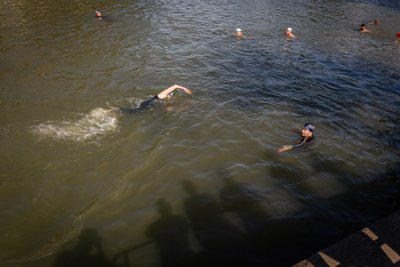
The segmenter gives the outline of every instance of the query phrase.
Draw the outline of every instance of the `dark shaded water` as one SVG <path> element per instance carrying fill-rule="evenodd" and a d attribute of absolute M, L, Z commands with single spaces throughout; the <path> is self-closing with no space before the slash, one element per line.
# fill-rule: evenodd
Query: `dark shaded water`
<path fill-rule="evenodd" d="M 2 212 L 0 224 L 0 266 L 76 266 L 82 260 L 100 267 L 113 259 L 123 266 L 239 266 L 289 266 L 398 208 L 400 77 L 400 48 L 394 37 L 400 24 L 399 7 L 394 1 L 260 1 L 253 1 L 51 1 L 3 1 L 0 5 L 0 130 L 0 205 Z M 172 84 L 180 84 L 193 90 L 193 97 L 176 92 L 172 103 L 144 112 L 127 115 L 116 111 L 121 107 L 133 107 Z M 281 146 L 294 143 L 299 137 L 291 131 L 307 121 L 316 124 L 316 140 L 313 146 L 280 154 L 275 151 Z M 372 33 L 360 35 L 356 29 L 377 17 L 381 19 L 381 25 L 368 25 Z M 238 26 L 251 38 L 238 40 L 232 34 Z M 288 26 L 293 27 L 296 38 L 288 41 L 282 34 Z M 96 8 L 106 16 L 103 21 L 94 18 Z"/>

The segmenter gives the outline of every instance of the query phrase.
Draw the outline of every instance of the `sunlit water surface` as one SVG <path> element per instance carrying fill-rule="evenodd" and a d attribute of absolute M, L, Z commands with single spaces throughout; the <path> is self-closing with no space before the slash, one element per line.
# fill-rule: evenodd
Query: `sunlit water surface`
<path fill-rule="evenodd" d="M 160 218 L 156 203 L 161 198 L 171 206 L 171 212 L 189 221 L 186 202 L 189 196 L 181 183 L 186 180 L 201 193 L 209 193 L 210 206 L 224 205 L 217 217 L 239 230 L 241 240 L 251 248 L 241 248 L 241 258 L 253 266 L 288 266 L 396 209 L 400 132 L 400 48 L 394 37 L 400 26 L 400 6 L 364 1 L 281 0 L 221 1 L 29 1 L 5 0 L 0 3 L 0 148 L 0 205 L 2 211 L 0 225 L 0 266 L 52 266 L 62 251 L 73 251 L 83 229 L 89 228 L 99 236 L 108 259 L 149 239 L 149 225 Z M 134 106 L 172 84 L 180 84 L 193 90 L 192 97 L 178 91 L 170 104 L 132 114 L 121 113 L 118 108 Z M 139 247 L 128 253 L 131 266 L 161 266 L 161 258 L 153 242 Z M 292 131 L 308 121 L 314 123 L 316 139 L 312 146 L 279 154 L 276 148 L 297 142 L 298 136 Z M 191 229 L 188 248 L 197 255 L 209 255 L 206 247 Z M 360 25 L 376 18 L 383 20 L 381 25 L 368 25 L 372 33 L 360 35 L 357 30 Z M 228 208 L 229 191 L 243 189 L 236 206 Z M 287 27 L 293 27 L 296 38 L 288 41 L 282 34 Z M 238 26 L 250 39 L 236 39 L 232 34 Z M 106 17 L 102 20 L 94 19 L 95 9 L 100 9 Z M 222 238 L 223 234 L 209 225 L 207 231 Z M 216 248 L 213 255 L 217 258 L 227 252 Z M 231 236 L 219 244 L 231 243 Z M 205 212 L 198 216 L 213 217 Z M 254 245 L 264 252 L 253 250 Z M 250 220 L 256 227 L 249 227 Z"/>

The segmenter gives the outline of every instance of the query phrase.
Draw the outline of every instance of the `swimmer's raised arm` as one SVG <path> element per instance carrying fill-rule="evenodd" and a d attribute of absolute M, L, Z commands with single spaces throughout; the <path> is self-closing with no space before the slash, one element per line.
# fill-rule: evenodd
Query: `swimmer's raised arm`
<path fill-rule="evenodd" d="M 177 89 L 184 91 L 186 93 L 191 95 L 192 93 L 192 91 L 187 88 L 178 85 L 174 85 L 164 90 L 157 94 L 157 97 L 161 99 L 165 99 L 169 97 L 170 93 Z"/>

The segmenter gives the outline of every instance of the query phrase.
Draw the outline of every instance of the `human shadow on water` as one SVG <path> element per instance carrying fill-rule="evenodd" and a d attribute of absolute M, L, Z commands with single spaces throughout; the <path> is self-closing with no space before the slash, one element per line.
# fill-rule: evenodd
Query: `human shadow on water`
<path fill-rule="evenodd" d="M 243 222 L 248 233 L 254 235 L 259 235 L 263 230 L 269 218 L 267 213 L 261 204 L 257 196 L 257 192 L 253 192 L 250 190 L 243 184 L 237 182 L 229 175 L 225 172 L 220 171 L 221 177 L 225 184 L 223 188 L 220 191 L 220 197 L 222 206 L 224 211 L 230 212 L 234 212 L 240 217 Z"/>
<path fill-rule="evenodd" d="M 380 174 L 368 179 L 361 177 L 356 173 L 352 173 L 345 162 L 328 159 L 327 156 L 319 154 L 312 154 L 313 159 L 312 166 L 315 174 L 319 174 L 321 180 L 321 174 L 327 173 L 331 175 L 336 182 L 340 182 L 346 186 L 346 190 L 326 199 L 318 198 L 314 199 L 309 205 L 316 207 L 323 205 L 326 207 L 328 206 L 333 210 L 337 210 L 350 212 L 353 216 L 353 231 L 367 224 L 373 223 L 378 218 L 380 218 L 398 209 L 399 180 L 396 177 L 396 170 L 400 169 L 398 164 L 387 164 L 386 169 Z M 357 183 L 351 183 L 348 181 L 360 181 Z M 331 217 L 329 220 L 333 221 Z"/>
<path fill-rule="evenodd" d="M 161 216 L 158 220 L 149 225 L 146 230 L 146 236 L 155 242 L 160 258 L 161 266 L 166 267 L 195 266 L 195 252 L 190 248 L 189 241 L 189 234 L 190 226 L 184 217 L 172 214 L 171 207 L 169 203 L 163 199 L 159 199 L 157 202 L 158 210 Z"/>
<path fill-rule="evenodd" d="M 218 200 L 209 194 L 205 193 L 198 193 L 197 189 L 192 181 L 186 180 L 181 183 L 188 196 L 184 201 L 184 208 L 190 221 L 195 236 L 203 249 L 198 258 L 198 262 L 203 266 L 247 266 L 248 262 L 248 250 L 244 233 L 236 226 L 229 221 L 224 215 Z"/>
<path fill-rule="evenodd" d="M 119 252 L 113 257 L 111 263 L 112 261 L 113 266 L 120 267 L 131 267 L 130 259 L 129 255 L 134 253 L 140 249 L 154 243 L 154 241 L 152 240 L 148 240 L 129 248 Z"/>
<path fill-rule="evenodd" d="M 107 259 L 103 250 L 102 242 L 100 237 L 95 229 L 90 228 L 86 228 L 80 233 L 79 240 L 76 246 L 70 251 L 65 251 L 58 255 L 52 267 L 112 267 L 111 263 Z"/>
<path fill-rule="evenodd" d="M 225 185 L 220 191 L 220 195 L 222 206 L 225 212 L 235 212 L 241 219 L 247 231 L 247 239 L 250 244 L 251 251 L 249 260 L 252 266 L 290 266 L 295 263 L 295 260 L 307 256 L 304 253 L 304 248 L 308 248 L 315 233 L 314 228 L 313 217 L 303 211 L 297 211 L 296 213 L 285 216 L 274 217 L 270 213 L 274 208 L 265 194 L 254 189 L 248 184 L 236 182 L 233 178 L 223 170 L 219 170 L 220 178 L 224 181 Z"/>
<path fill-rule="evenodd" d="M 224 187 L 220 191 L 220 196 L 222 207 L 225 212 L 235 212 L 240 218 L 244 225 L 248 235 L 247 239 L 251 244 L 253 254 L 256 255 L 259 253 L 265 256 L 268 252 L 263 249 L 267 233 L 266 226 L 270 218 L 258 199 L 257 196 L 257 192 L 252 192 L 243 184 L 235 182 L 233 178 L 226 173 L 220 171 L 220 175 L 222 175 L 222 179 L 225 183 Z"/>
<path fill-rule="evenodd" d="M 397 210 L 400 209 L 400 162 L 398 162 L 394 164 L 388 164 L 386 165 L 386 169 L 387 169 L 384 175 L 384 177 L 385 177 L 390 180 L 394 190 L 395 190 L 395 193 L 393 198 L 392 205 L 396 211 Z"/>
<path fill-rule="evenodd" d="M 287 249 L 292 242 L 290 234 L 292 232 L 289 228 L 293 227 L 290 220 L 284 218 L 277 220 L 271 217 L 267 210 L 267 201 L 261 192 L 251 189 L 249 185 L 237 182 L 224 170 L 219 170 L 219 174 L 224 182 L 224 186 L 220 191 L 220 197 L 223 208 L 225 212 L 234 212 L 240 217 L 247 231 L 247 238 L 251 248 L 250 259 L 249 261 L 253 263 L 252 266 L 290 266 L 288 258 L 283 251 L 283 248 Z"/>

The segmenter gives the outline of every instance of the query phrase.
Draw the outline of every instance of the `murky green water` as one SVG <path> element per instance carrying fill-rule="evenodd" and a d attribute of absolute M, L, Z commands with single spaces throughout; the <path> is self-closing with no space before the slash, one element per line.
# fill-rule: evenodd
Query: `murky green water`
<path fill-rule="evenodd" d="M 399 167 L 400 47 L 394 40 L 400 21 L 397 6 L 353 1 L 93 1 L 5 1 L 0 4 L 0 148 L 0 205 L 2 211 L 0 225 L 0 266 L 64 266 L 55 260 L 67 263 L 60 255 L 74 259 L 69 253 L 81 249 L 77 244 L 101 242 L 106 257 L 109 261 L 129 248 L 140 245 L 128 253 L 130 266 L 167 266 L 168 258 L 185 258 L 187 262 L 173 262 L 174 266 L 193 266 L 195 261 L 201 266 L 247 264 L 251 266 L 287 266 L 392 211 L 398 198 L 397 181 Z M 126 114 L 116 111 L 121 107 L 133 107 L 172 84 L 180 84 L 193 90 L 193 96 L 175 93 L 172 103 L 144 112 Z M 281 154 L 275 152 L 280 146 L 296 142 L 298 137 L 292 130 L 307 121 L 316 124 L 316 142 L 310 147 Z M 372 33 L 360 35 L 357 30 L 360 24 L 372 21 L 377 16 L 383 21 L 381 25 L 368 25 Z M 160 216 L 156 202 L 163 199 L 163 212 L 170 210 L 178 217 Z M 251 38 L 238 40 L 232 34 L 238 26 Z M 288 26 L 294 28 L 295 40 L 287 40 L 282 34 Z M 197 189 L 199 195 L 190 196 L 182 181 Z M 94 19 L 95 9 L 100 9 L 105 16 L 103 20 Z M 152 224 L 161 217 L 165 219 L 163 226 Z M 143 243 L 154 237 L 158 242 Z"/>

